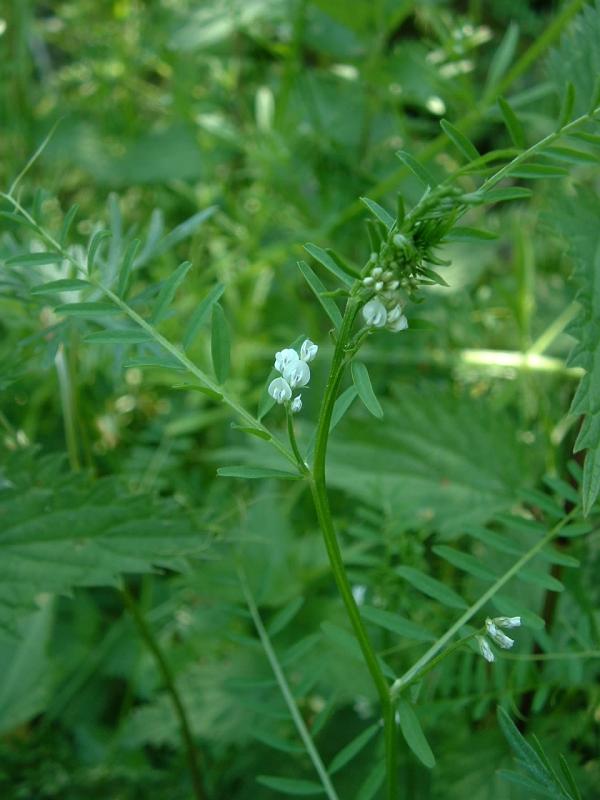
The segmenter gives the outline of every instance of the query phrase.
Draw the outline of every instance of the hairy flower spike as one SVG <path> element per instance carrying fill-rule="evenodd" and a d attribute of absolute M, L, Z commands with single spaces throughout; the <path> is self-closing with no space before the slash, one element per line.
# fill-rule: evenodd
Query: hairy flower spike
<path fill-rule="evenodd" d="M 292 391 L 290 386 L 287 381 L 282 377 L 277 377 L 269 384 L 268 391 L 269 395 L 280 405 L 290 400 L 292 395 Z"/>

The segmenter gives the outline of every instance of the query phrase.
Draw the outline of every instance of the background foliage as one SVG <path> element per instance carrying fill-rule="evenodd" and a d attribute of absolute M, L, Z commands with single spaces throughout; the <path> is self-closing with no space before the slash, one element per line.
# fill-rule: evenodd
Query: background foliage
<path fill-rule="evenodd" d="M 60 310 L 79 295 L 39 291 L 40 284 L 75 277 L 60 263 L 18 261 L 19 252 L 46 250 L 36 233 L 17 223 L 4 202 L 0 244 L 0 524 L 0 789 L 6 798 L 142 797 L 189 798 L 192 790 L 177 718 L 162 674 L 124 602 L 125 587 L 163 648 L 188 713 L 208 797 L 262 800 L 313 789 L 315 778 L 253 624 L 247 596 L 256 604 L 302 714 L 343 799 L 378 797 L 382 746 L 375 697 L 338 600 L 310 499 L 297 481 L 236 481 L 216 475 L 217 466 L 247 462 L 281 468 L 264 443 L 231 427 L 228 409 L 202 393 L 172 388 L 188 379 L 150 342 L 90 345 L 106 321 Z M 393 154 L 401 147 L 437 173 L 454 170 L 465 160 L 438 124 L 444 117 L 470 136 L 481 152 L 535 142 L 554 130 L 568 85 L 574 86 L 573 115 L 586 114 L 600 67 L 598 3 L 516 3 L 302 0 L 140 1 L 34 3 L 9 0 L 0 14 L 0 184 L 7 189 L 56 122 L 48 144 L 19 184 L 18 197 L 58 237 L 73 204 L 78 204 L 66 242 L 80 258 L 99 229 L 113 232 L 98 248 L 97 266 L 108 280 L 130 254 L 130 296 L 175 341 L 204 298 L 221 299 L 189 331 L 189 358 L 210 364 L 212 324 L 231 339 L 230 385 L 249 407 L 257 408 L 274 351 L 306 334 L 322 346 L 297 430 L 302 444 L 310 442 L 326 376 L 330 324 L 295 266 L 307 241 L 343 252 L 352 264 L 362 264 L 370 252 L 359 195 L 368 195 L 392 210 L 398 189 L 410 207 L 423 188 Z M 563 170 L 543 161 L 530 200 L 472 208 L 465 222 L 494 236 L 445 244 L 447 287 L 428 288 L 409 332 L 370 339 L 362 352 L 385 415 L 380 421 L 355 401 L 332 437 L 329 465 L 332 504 L 348 568 L 379 653 L 396 675 L 402 672 L 525 551 L 583 500 L 586 511 L 487 605 L 484 613 L 524 614 L 516 648 L 490 668 L 477 653 L 463 649 L 421 683 L 411 698 L 437 764 L 429 770 L 402 744 L 400 796 L 437 799 L 567 797 L 538 777 L 507 780 L 502 771 L 514 767 L 505 735 L 522 761 L 529 755 L 497 706 L 507 709 L 528 739 L 536 733 L 553 764 L 564 753 L 583 797 L 593 798 L 600 779 L 598 751 L 599 562 L 596 495 L 600 484 L 600 261 L 597 139 L 590 125 L 562 156 Z M 167 280 L 184 260 L 193 265 L 174 295 Z M 508 131 L 498 101 L 502 95 L 519 117 Z M 338 756 L 358 736 L 355 753 Z"/>

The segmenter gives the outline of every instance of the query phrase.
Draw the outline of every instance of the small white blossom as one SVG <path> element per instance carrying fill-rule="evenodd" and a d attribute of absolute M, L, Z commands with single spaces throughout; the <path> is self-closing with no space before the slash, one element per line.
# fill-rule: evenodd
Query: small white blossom
<path fill-rule="evenodd" d="M 494 624 L 498 627 L 506 629 L 510 629 L 522 626 L 521 619 L 520 615 L 515 617 L 497 617 L 492 620 Z"/>
<path fill-rule="evenodd" d="M 269 384 L 268 391 L 269 395 L 279 404 L 283 404 L 291 399 L 292 393 L 291 387 L 285 379 L 281 377 L 275 379 Z"/>
<path fill-rule="evenodd" d="M 304 361 L 299 359 L 288 364 L 283 371 L 283 376 L 291 388 L 302 387 L 308 385 L 310 378 L 310 370 L 307 363 Z"/>
<path fill-rule="evenodd" d="M 292 413 L 296 413 L 300 412 L 302 408 L 302 404 L 301 395 L 297 395 L 292 401 L 291 405 L 291 409 Z"/>
<path fill-rule="evenodd" d="M 478 643 L 481 655 L 490 663 L 494 662 L 495 658 L 494 654 L 491 649 L 488 642 L 485 638 L 481 636 L 476 637 Z"/>
<path fill-rule="evenodd" d="M 514 640 L 507 636 L 501 631 L 497 627 L 492 619 L 488 618 L 487 617 L 485 625 L 487 633 L 494 642 L 503 649 L 509 649 L 514 645 Z"/>
<path fill-rule="evenodd" d="M 358 584 L 352 587 L 352 593 L 355 603 L 359 606 L 363 605 L 366 594 L 367 586 Z"/>
<path fill-rule="evenodd" d="M 276 370 L 282 373 L 288 365 L 298 361 L 299 359 L 299 355 L 294 349 L 286 348 L 276 353 L 274 366 Z"/>
<path fill-rule="evenodd" d="M 386 326 L 389 331 L 395 332 L 399 332 L 405 330 L 409 327 L 407 319 L 405 315 L 401 315 L 396 319 L 392 321 L 389 320 L 389 314 L 388 317 L 388 322 Z"/>
<path fill-rule="evenodd" d="M 364 278 L 362 282 L 364 286 L 369 287 L 373 285 L 374 283 L 374 279 L 372 276 L 368 276 Z"/>
<path fill-rule="evenodd" d="M 307 363 L 313 361 L 317 354 L 318 350 L 318 346 L 309 339 L 307 339 L 301 344 L 300 355 L 300 359 Z"/>
<path fill-rule="evenodd" d="M 372 269 L 371 274 L 374 279 L 378 279 L 382 275 L 383 271 L 381 267 L 376 267 Z"/>
<path fill-rule="evenodd" d="M 376 298 L 373 298 L 364 305 L 362 309 L 362 314 L 367 324 L 372 327 L 380 328 L 385 326 L 387 319 L 387 312 L 385 307 L 381 301 Z"/>

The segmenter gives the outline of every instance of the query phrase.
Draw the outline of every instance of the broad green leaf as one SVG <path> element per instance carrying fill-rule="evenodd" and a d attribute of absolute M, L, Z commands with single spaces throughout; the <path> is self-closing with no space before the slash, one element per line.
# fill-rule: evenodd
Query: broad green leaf
<path fill-rule="evenodd" d="M 351 366 L 352 378 L 359 397 L 369 412 L 379 419 L 383 418 L 383 410 L 377 398 L 374 393 L 366 365 L 359 361 L 353 360 Z"/>
<path fill-rule="evenodd" d="M 421 571 L 411 567 L 399 566 L 394 568 L 395 572 L 409 582 L 413 587 L 435 600 L 451 608 L 462 609 L 467 608 L 467 603 L 451 588 Z"/>
<path fill-rule="evenodd" d="M 303 261 L 299 261 L 298 266 L 308 284 L 314 293 L 323 308 L 336 328 L 339 329 L 342 323 L 342 315 L 336 303 L 329 297 L 325 296 L 326 288 L 311 268 Z"/>
<path fill-rule="evenodd" d="M 329 766 L 328 771 L 331 776 L 348 764 L 358 753 L 362 751 L 378 732 L 382 730 L 379 723 L 375 723 L 363 731 L 334 757 Z"/>
<path fill-rule="evenodd" d="M 288 480 L 299 480 L 303 477 L 298 473 L 292 473 L 281 470 L 243 465 L 238 466 L 222 467 L 217 470 L 217 475 L 224 477 L 230 477 L 246 479 L 267 479 L 272 478 Z"/>
<path fill-rule="evenodd" d="M 326 251 L 316 245 L 311 243 L 304 244 L 304 249 L 335 276 L 343 285 L 349 288 L 354 284 L 354 278 L 349 275 Z"/>
<path fill-rule="evenodd" d="M 122 313 L 120 309 L 111 303 L 101 302 L 72 302 L 74 303 L 63 304 L 55 307 L 55 312 L 60 315 L 90 317 L 116 315 Z"/>
<path fill-rule="evenodd" d="M 498 101 L 504 122 L 511 138 L 516 147 L 520 149 L 524 149 L 526 145 L 525 136 L 523 127 L 516 114 L 509 103 L 503 97 L 499 97 Z"/>
<path fill-rule="evenodd" d="M 61 279 L 42 284 L 39 284 L 31 288 L 30 293 L 34 295 L 76 291 L 80 291 L 91 287 L 91 284 L 87 281 L 75 278 L 76 279 Z"/>
<path fill-rule="evenodd" d="M 480 158 L 480 154 L 477 149 L 467 136 L 445 119 L 440 120 L 440 126 L 461 154 L 469 161 Z"/>
<path fill-rule="evenodd" d="M 87 260 L 86 258 L 87 273 L 91 275 L 93 271 L 96 257 L 103 242 L 112 236 L 111 232 L 106 230 L 102 230 L 95 233 L 92 238 L 88 249 Z"/>
<path fill-rule="evenodd" d="M 208 293 L 199 304 L 193 313 L 189 321 L 183 336 L 183 346 L 185 350 L 191 345 L 201 327 L 207 318 L 213 306 L 221 297 L 225 289 L 225 285 L 221 283 L 217 283 Z"/>
<path fill-rule="evenodd" d="M 398 702 L 399 722 L 400 728 L 405 740 L 410 748 L 423 765 L 430 769 L 434 768 L 436 761 L 421 727 L 419 720 L 413 707 L 406 699 L 402 698 Z"/>
<path fill-rule="evenodd" d="M 395 224 L 395 220 L 381 205 L 367 197 L 360 197 L 359 199 L 363 204 L 373 215 L 377 219 L 386 227 L 388 231 L 391 231 Z"/>
<path fill-rule="evenodd" d="M 6 258 L 5 262 L 6 266 L 22 266 L 26 267 L 31 266 L 41 266 L 49 264 L 60 263 L 64 260 L 64 256 L 55 252 L 36 252 L 34 253 L 28 252 Z"/>
<path fill-rule="evenodd" d="M 370 606 L 362 606 L 360 610 L 362 616 L 370 622 L 386 629 L 403 637 L 418 641 L 432 641 L 436 639 L 429 631 L 399 615 Z"/>
<path fill-rule="evenodd" d="M 396 152 L 396 155 L 415 176 L 422 183 L 427 187 L 435 187 L 438 182 L 433 177 L 410 153 L 401 150 Z"/>
<path fill-rule="evenodd" d="M 125 328 L 127 329 L 108 329 L 89 334 L 84 337 L 85 341 L 92 343 L 103 344 L 131 344 L 144 343 L 153 340 L 150 334 L 141 329 Z"/>
<path fill-rule="evenodd" d="M 297 796 L 310 796 L 323 795 L 324 791 L 322 785 L 313 781 L 264 775 L 260 775 L 256 778 L 259 783 L 284 795 Z"/>
<path fill-rule="evenodd" d="M 213 367 L 216 377 L 219 383 L 223 384 L 229 375 L 230 363 L 230 335 L 229 326 L 222 308 L 219 303 L 214 303 L 212 310 L 211 351 Z"/>
<path fill-rule="evenodd" d="M 163 319 L 169 308 L 175 296 L 177 290 L 184 280 L 192 265 L 191 261 L 186 261 L 181 263 L 169 278 L 164 283 L 157 298 L 151 317 L 152 324 L 157 324 Z"/>

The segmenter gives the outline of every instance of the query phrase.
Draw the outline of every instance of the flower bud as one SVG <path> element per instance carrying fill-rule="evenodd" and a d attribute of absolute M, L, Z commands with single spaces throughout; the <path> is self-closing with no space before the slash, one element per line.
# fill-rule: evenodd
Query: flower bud
<path fill-rule="evenodd" d="M 507 636 L 495 626 L 493 619 L 488 618 L 485 623 L 486 631 L 492 640 L 499 646 L 504 649 L 509 649 L 514 645 L 514 640 Z"/>
<path fill-rule="evenodd" d="M 521 619 L 520 615 L 515 617 L 496 617 L 491 621 L 498 627 L 506 629 L 509 629 L 522 626 Z"/>
<path fill-rule="evenodd" d="M 298 360 L 287 365 L 283 372 L 284 379 L 288 382 L 291 388 L 302 387 L 307 385 L 310 379 L 310 370 L 307 363 L 305 361 L 298 359 Z"/>
<path fill-rule="evenodd" d="M 318 345 L 314 344 L 310 339 L 306 339 L 301 346 L 300 355 L 300 359 L 308 363 L 312 361 L 316 357 L 318 350 Z"/>
<path fill-rule="evenodd" d="M 481 655 L 490 663 L 494 662 L 495 658 L 494 654 L 491 649 L 488 642 L 485 638 L 481 636 L 476 637 L 478 643 Z"/>
<path fill-rule="evenodd" d="M 400 305 L 396 305 L 388 314 L 387 323 L 386 328 L 393 332 L 399 332 L 408 328 L 408 321 L 405 315 L 402 314 L 402 309 Z"/>
<path fill-rule="evenodd" d="M 274 366 L 277 371 L 283 373 L 287 366 L 299 360 L 298 353 L 293 349 L 287 348 L 276 353 Z"/>
<path fill-rule="evenodd" d="M 362 314 L 368 326 L 380 328 L 385 326 L 387 319 L 387 312 L 382 302 L 376 298 L 373 298 L 362 307 Z"/>
<path fill-rule="evenodd" d="M 381 267 L 376 267 L 372 269 L 371 274 L 373 278 L 377 279 L 381 276 L 383 271 Z"/>
<path fill-rule="evenodd" d="M 287 381 L 283 377 L 278 377 L 269 384 L 268 393 L 278 404 L 282 404 L 290 399 L 292 395 L 292 391 Z"/>
<path fill-rule="evenodd" d="M 292 401 L 291 405 L 291 409 L 292 413 L 298 413 L 302 408 L 302 404 L 301 395 L 297 395 Z"/>
<path fill-rule="evenodd" d="M 369 287 L 373 285 L 374 283 L 374 278 L 370 276 L 368 276 L 364 278 L 362 282 L 364 286 Z"/>

